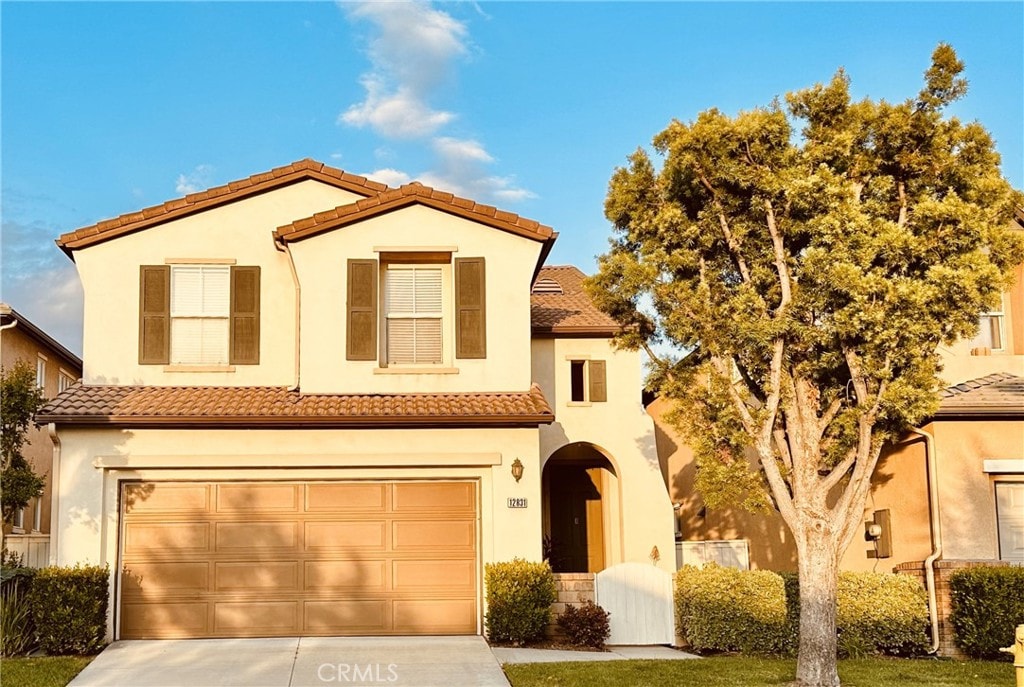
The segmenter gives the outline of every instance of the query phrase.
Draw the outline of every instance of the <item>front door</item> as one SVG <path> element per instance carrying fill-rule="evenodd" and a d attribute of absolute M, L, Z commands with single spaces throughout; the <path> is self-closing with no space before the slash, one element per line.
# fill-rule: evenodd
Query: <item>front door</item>
<path fill-rule="evenodd" d="M 551 565 L 556 572 L 599 572 L 605 568 L 601 483 L 601 468 L 588 468 L 581 466 L 566 465 L 549 467 L 551 544 Z"/>

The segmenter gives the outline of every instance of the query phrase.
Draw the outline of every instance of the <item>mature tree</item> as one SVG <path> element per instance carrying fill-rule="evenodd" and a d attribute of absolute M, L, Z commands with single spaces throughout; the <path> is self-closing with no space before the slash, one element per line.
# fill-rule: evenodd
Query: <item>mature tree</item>
<path fill-rule="evenodd" d="M 619 345 L 648 349 L 662 393 L 676 399 L 698 455 L 698 487 L 711 507 L 736 499 L 773 505 L 792 531 L 797 548 L 801 598 L 798 685 L 837 685 L 835 614 L 839 559 L 858 531 L 872 475 L 884 443 L 936 410 L 939 366 L 936 347 L 976 333 L 980 313 L 992 307 L 1008 283 L 1010 268 L 1024 258 L 1019 237 L 1006 229 L 1022 196 L 1002 177 L 992 139 L 980 124 L 946 116 L 943 109 L 966 93 L 961 63 L 949 45 L 938 45 L 920 94 L 901 103 L 850 99 L 848 78 L 841 69 L 830 82 L 786 95 L 785 101 L 730 117 L 712 108 L 689 123 L 674 121 L 653 140 L 664 161 L 659 172 L 641 148 L 612 177 L 604 210 L 616 233 L 589 288 L 600 306 L 626 326 Z M 661 360 L 650 346 L 659 340 L 693 352 L 681 361 Z M 752 470 L 745 454 L 756 454 L 758 470 Z"/>
<path fill-rule="evenodd" d="M 33 416 L 45 401 L 41 391 L 36 384 L 35 373 L 27 362 L 19 361 L 10 369 L 0 369 L 0 452 L 2 459 L 2 472 L 0 476 L 0 503 L 4 523 L 12 523 L 15 512 L 26 507 L 29 501 L 43 494 L 44 480 L 36 474 L 22 452 Z"/>

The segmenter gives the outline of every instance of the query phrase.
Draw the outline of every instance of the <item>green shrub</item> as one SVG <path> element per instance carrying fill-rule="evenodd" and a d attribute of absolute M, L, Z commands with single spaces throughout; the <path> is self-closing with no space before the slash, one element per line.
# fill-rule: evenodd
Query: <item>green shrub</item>
<path fill-rule="evenodd" d="M 926 595 L 918 579 L 905 575 L 865 572 L 842 572 L 839 577 L 838 590 L 837 625 L 840 655 L 857 658 L 876 653 L 898 655 L 911 655 L 923 653 L 929 644 L 926 632 L 929 622 Z"/>
<path fill-rule="evenodd" d="M 581 606 L 577 607 L 571 604 L 567 605 L 566 610 L 557 618 L 557 624 L 565 633 L 570 643 L 577 646 L 603 648 L 605 642 L 610 634 L 609 613 L 592 601 L 586 600 Z"/>
<path fill-rule="evenodd" d="M 676 603 L 677 621 L 684 637 L 695 649 L 757 653 L 795 653 L 799 643 L 799 582 L 796 574 L 761 571 L 743 571 L 709 566 L 702 569 L 685 568 L 676 574 Z M 913 577 L 891 574 L 844 572 L 840 574 L 837 595 L 837 630 L 840 654 L 856 657 L 879 653 L 906 655 L 922 652 L 928 645 L 926 630 L 928 623 L 927 606 L 924 591 Z"/>
<path fill-rule="evenodd" d="M 998 651 L 998 647 L 1012 645 L 1016 625 L 1024 623 L 1024 568 L 1011 566 L 1007 567 L 985 566 L 956 571 L 950 578 L 952 605 L 951 621 L 957 646 L 974 658 L 1011 660 L 1012 656 Z"/>
<path fill-rule="evenodd" d="M 783 581 L 778 574 L 766 571 L 742 571 L 710 564 L 702 568 L 685 566 L 676 573 L 675 586 L 675 603 L 677 626 L 685 640 L 696 650 L 727 651 L 740 651 L 750 653 L 777 653 L 783 649 L 787 632 L 785 595 Z"/>
<path fill-rule="evenodd" d="M 29 598 L 40 647 L 48 654 L 55 655 L 95 653 L 103 646 L 107 623 L 109 570 L 106 566 L 54 567 L 39 569 L 34 578 Z"/>
<path fill-rule="evenodd" d="M 486 599 L 488 608 L 485 618 L 487 634 L 491 641 L 519 645 L 541 638 L 550 618 L 550 606 L 558 599 L 552 570 L 547 562 L 536 563 L 517 558 L 509 562 L 490 563 L 485 566 Z"/>
<path fill-rule="evenodd" d="M 35 629 L 28 600 L 28 596 L 34 572 L 32 568 L 3 566 L 0 570 L 0 655 L 5 657 L 25 655 L 35 648 Z"/>

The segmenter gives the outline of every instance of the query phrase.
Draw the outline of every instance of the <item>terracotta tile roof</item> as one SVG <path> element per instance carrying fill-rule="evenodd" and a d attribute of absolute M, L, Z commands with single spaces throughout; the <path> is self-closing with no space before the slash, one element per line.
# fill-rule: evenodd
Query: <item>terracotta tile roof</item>
<path fill-rule="evenodd" d="M 958 384 L 942 390 L 940 408 L 936 414 L 936 418 L 967 416 L 985 416 L 992 415 L 1024 417 L 1024 378 L 1009 373 L 1001 372 Z"/>
<path fill-rule="evenodd" d="M 549 280 L 555 282 L 561 287 L 562 293 L 531 293 L 531 324 L 534 335 L 547 336 L 611 337 L 620 331 L 620 326 L 609 316 L 595 306 L 583 287 L 584 273 L 574 266 L 551 266 L 541 268 L 534 283 Z"/>
<path fill-rule="evenodd" d="M 135 231 L 238 200 L 307 179 L 314 179 L 365 196 L 371 196 L 389 189 L 387 185 L 325 165 L 309 158 L 220 186 L 215 187 L 110 219 L 61 235 L 55 243 L 70 256 L 72 250 L 84 247 Z"/>
<path fill-rule="evenodd" d="M 423 185 L 416 181 L 367 198 L 331 209 L 280 227 L 274 233 L 275 238 L 285 241 L 295 241 L 415 204 L 424 205 L 525 237 L 543 241 L 551 238 L 553 234 L 552 228 L 513 213 L 508 212 Z"/>
<path fill-rule="evenodd" d="M 69 388 L 49 402 L 36 416 L 37 421 L 45 423 L 92 425 L 183 427 L 213 426 L 224 427 L 245 427 L 264 426 L 302 428 L 332 427 L 343 428 L 506 426 L 533 426 L 553 422 L 554 415 L 538 385 L 534 384 L 529 391 L 505 393 L 435 393 L 327 395 L 323 394 L 304 394 L 281 387 L 225 387 L 89 386 L 78 384 Z"/>

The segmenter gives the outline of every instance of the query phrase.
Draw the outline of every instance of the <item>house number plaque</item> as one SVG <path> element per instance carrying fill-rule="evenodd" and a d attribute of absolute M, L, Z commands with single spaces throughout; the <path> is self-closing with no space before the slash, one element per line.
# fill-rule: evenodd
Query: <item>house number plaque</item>
<path fill-rule="evenodd" d="M 512 508 L 527 508 L 527 498 L 523 497 L 508 497 L 507 502 L 507 507 L 511 509 Z"/>

